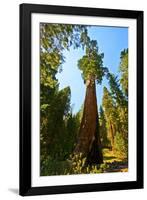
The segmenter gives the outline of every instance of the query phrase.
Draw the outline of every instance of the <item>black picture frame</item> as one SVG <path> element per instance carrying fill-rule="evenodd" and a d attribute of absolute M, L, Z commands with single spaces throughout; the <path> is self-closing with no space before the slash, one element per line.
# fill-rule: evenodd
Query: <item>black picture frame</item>
<path fill-rule="evenodd" d="M 20 7 L 20 159 L 20 163 L 19 170 L 20 168 L 19 181 L 19 194 L 23 196 L 33 195 L 54 194 L 65 193 L 88 192 L 100 191 L 136 189 L 143 188 L 143 11 L 121 10 L 108 9 L 90 8 L 75 7 L 59 6 L 48 5 L 26 4 L 21 4 Z M 76 185 L 35 187 L 31 187 L 31 105 L 31 40 L 31 13 L 45 13 L 70 15 L 91 16 L 96 16 L 117 18 L 136 19 L 137 21 L 137 125 L 136 123 L 137 129 L 137 181 L 120 182 L 104 183 L 82 184 Z"/>

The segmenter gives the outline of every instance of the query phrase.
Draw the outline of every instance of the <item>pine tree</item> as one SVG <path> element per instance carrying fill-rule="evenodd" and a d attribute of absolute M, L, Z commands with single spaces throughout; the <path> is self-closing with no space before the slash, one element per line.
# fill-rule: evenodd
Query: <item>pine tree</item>
<path fill-rule="evenodd" d="M 103 106 L 106 119 L 107 122 L 108 136 L 111 142 L 111 147 L 113 151 L 114 149 L 114 140 L 116 132 L 117 112 L 116 106 L 114 101 L 110 93 L 106 87 L 104 87 L 103 92 L 103 98 L 102 102 Z"/>

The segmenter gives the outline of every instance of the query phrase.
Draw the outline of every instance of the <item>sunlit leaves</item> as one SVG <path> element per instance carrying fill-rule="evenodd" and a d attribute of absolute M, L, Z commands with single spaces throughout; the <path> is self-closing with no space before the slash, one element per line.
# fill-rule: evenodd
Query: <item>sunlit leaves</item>
<path fill-rule="evenodd" d="M 126 106 L 127 102 L 127 100 L 124 94 L 123 93 L 123 92 L 120 87 L 120 83 L 118 77 L 113 74 L 109 73 L 107 75 L 109 81 L 111 92 L 111 94 L 117 103 L 122 106 Z"/>
<path fill-rule="evenodd" d="M 85 54 L 78 62 L 78 66 L 81 71 L 83 79 L 86 80 L 88 80 L 90 76 L 95 77 L 93 78 L 98 81 L 96 82 L 100 84 L 104 75 L 103 60 L 104 55 L 103 53 L 99 53 L 98 50 L 97 41 L 95 40 L 91 40 L 91 42 L 88 38 L 85 42 L 86 42 Z"/>
<path fill-rule="evenodd" d="M 58 24 L 47 24 L 41 23 L 40 26 L 40 77 L 41 81 L 40 82 L 42 90 L 41 96 L 41 100 L 43 97 L 45 100 L 45 95 L 49 93 L 44 89 L 49 90 L 55 88 L 59 85 L 58 84 L 56 77 L 57 72 L 61 72 L 62 70 L 62 64 L 64 63 L 65 59 L 63 54 L 63 50 L 68 49 L 68 51 L 71 45 L 75 48 L 76 48 L 82 45 L 81 38 L 81 34 L 83 33 L 87 33 L 86 28 L 86 26 L 82 25 L 78 25 Z"/>
<path fill-rule="evenodd" d="M 40 26 L 41 31 L 40 36 L 41 34 L 41 45 L 42 49 L 48 50 L 48 52 L 52 51 L 55 48 L 59 49 L 57 50 L 69 49 L 69 48 L 72 44 L 74 47 L 75 48 L 81 45 L 80 43 L 81 39 L 81 32 L 86 32 L 86 26 L 82 25 L 77 25 L 59 24 L 43 24 L 43 22 Z"/>
<path fill-rule="evenodd" d="M 120 82 L 123 90 L 126 96 L 128 97 L 128 49 L 124 49 L 121 53 L 121 57 L 119 58 L 121 58 L 120 67 L 121 77 Z"/>
<path fill-rule="evenodd" d="M 105 147 L 109 146 L 110 141 L 109 141 L 107 133 L 107 123 L 105 113 L 102 106 L 100 106 L 99 117 L 99 123 L 100 137 L 102 146 Z"/>
<path fill-rule="evenodd" d="M 71 153 L 71 149 L 74 142 L 75 133 L 77 125 L 77 119 L 72 116 L 68 117 L 71 111 L 70 102 L 70 88 L 68 87 L 63 89 L 59 91 L 59 85 L 58 81 L 56 77 L 57 72 L 62 72 L 62 65 L 65 61 L 65 58 L 63 54 L 63 50 L 69 50 L 70 47 L 77 48 L 81 46 L 84 41 L 81 43 L 81 33 L 84 32 L 86 33 L 86 26 L 77 25 L 59 24 L 47 24 L 41 23 L 40 26 L 40 112 L 41 116 L 40 121 L 40 130 L 41 152 L 41 162 L 43 164 L 48 155 L 49 155 L 55 158 L 58 157 L 62 158 L 70 153 Z M 41 171 L 45 170 L 42 167 Z M 73 137 L 73 139 L 70 138 Z M 68 142 L 71 141 L 71 143 Z"/>
<path fill-rule="evenodd" d="M 119 80 L 117 76 L 116 76 L 108 71 L 107 73 L 107 77 L 109 81 L 110 88 L 109 92 L 108 89 L 104 88 L 103 99 L 103 104 L 104 112 L 106 117 L 107 125 L 108 132 L 109 132 L 110 124 L 114 125 L 111 127 L 115 127 L 114 146 L 114 150 L 118 152 L 121 156 L 126 157 L 128 156 L 128 105 L 128 49 L 122 51 L 120 57 L 120 64 L 119 69 L 121 73 L 121 76 Z"/>

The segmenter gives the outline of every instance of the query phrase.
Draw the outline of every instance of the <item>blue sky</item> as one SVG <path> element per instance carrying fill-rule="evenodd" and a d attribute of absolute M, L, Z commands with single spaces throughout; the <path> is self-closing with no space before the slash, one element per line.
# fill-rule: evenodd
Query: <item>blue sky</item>
<path fill-rule="evenodd" d="M 91 39 L 97 40 L 99 48 L 99 51 L 104 53 L 104 57 L 103 62 L 104 66 L 108 67 L 109 71 L 119 76 L 118 67 L 119 67 L 120 57 L 120 53 L 124 48 L 128 48 L 128 28 L 120 27 L 112 27 L 92 26 L 88 28 L 88 33 Z M 85 87 L 83 80 L 81 76 L 81 73 L 77 66 L 77 61 L 84 55 L 84 51 L 81 48 L 77 49 L 70 48 L 70 51 L 65 51 L 64 53 L 65 59 L 66 57 L 65 62 L 62 67 L 63 71 L 62 72 L 57 74 L 56 76 L 59 82 L 59 89 L 63 89 L 65 87 L 70 86 L 71 90 L 71 105 L 74 113 L 78 112 L 82 105 L 84 101 L 86 88 Z M 109 88 L 108 81 L 104 77 L 102 83 L 102 84 L 96 86 L 97 94 L 97 101 L 99 107 L 102 104 L 103 88 L 105 86 Z"/>

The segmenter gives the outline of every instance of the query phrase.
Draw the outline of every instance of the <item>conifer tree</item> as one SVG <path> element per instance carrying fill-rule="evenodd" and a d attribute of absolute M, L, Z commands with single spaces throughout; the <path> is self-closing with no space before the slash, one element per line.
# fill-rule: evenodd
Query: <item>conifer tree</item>
<path fill-rule="evenodd" d="M 74 153 L 82 153 L 84 157 L 88 158 L 87 159 L 87 163 L 91 164 L 95 163 L 99 164 L 103 162 L 103 158 L 102 154 L 100 138 L 99 127 L 99 121 L 97 104 L 96 91 L 96 83 L 101 84 L 102 80 L 103 77 L 105 73 L 105 69 L 103 66 L 103 60 L 104 54 L 99 52 L 98 46 L 96 40 L 90 40 L 90 38 L 89 37 L 86 41 L 85 55 L 78 61 L 78 66 L 81 71 L 82 75 L 86 88 L 86 92 L 84 104 L 83 114 L 80 127 L 78 136 L 78 140 Z"/>

